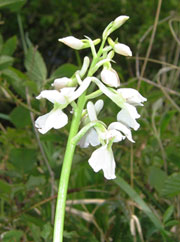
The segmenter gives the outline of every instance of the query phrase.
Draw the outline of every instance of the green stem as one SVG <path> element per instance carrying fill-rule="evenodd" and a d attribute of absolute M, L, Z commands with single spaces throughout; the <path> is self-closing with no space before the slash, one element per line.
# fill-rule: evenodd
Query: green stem
<path fill-rule="evenodd" d="M 21 17 L 19 13 L 17 15 L 17 19 L 20 32 L 22 42 L 24 54 L 28 53 L 27 52 L 27 48 L 25 39 L 23 27 Z"/>
<path fill-rule="evenodd" d="M 65 207 L 67 192 L 70 173 L 72 162 L 73 157 L 76 145 L 72 142 L 73 137 L 77 134 L 81 118 L 82 113 L 85 103 L 85 93 L 83 93 L 81 97 L 80 97 L 78 101 L 77 108 L 74 113 L 70 131 L 68 141 L 67 143 L 65 155 L 62 168 L 60 181 L 59 185 L 57 201 L 56 210 L 54 233 L 54 237 L 53 242 L 62 242 L 63 240 L 64 216 L 65 218 Z"/>

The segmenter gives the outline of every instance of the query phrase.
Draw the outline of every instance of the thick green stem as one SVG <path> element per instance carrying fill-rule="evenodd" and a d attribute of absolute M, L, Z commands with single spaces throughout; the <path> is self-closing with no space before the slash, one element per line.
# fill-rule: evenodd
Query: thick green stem
<path fill-rule="evenodd" d="M 71 167 L 73 157 L 76 145 L 72 143 L 72 141 L 73 137 L 77 134 L 83 109 L 85 104 L 85 92 L 79 99 L 77 104 L 78 108 L 76 109 L 74 113 L 70 131 L 65 154 L 62 168 L 61 175 L 58 192 L 55 221 L 54 234 L 53 242 L 62 242 L 63 240 L 63 232 L 64 224 L 65 208 L 66 200 L 68 185 Z"/>

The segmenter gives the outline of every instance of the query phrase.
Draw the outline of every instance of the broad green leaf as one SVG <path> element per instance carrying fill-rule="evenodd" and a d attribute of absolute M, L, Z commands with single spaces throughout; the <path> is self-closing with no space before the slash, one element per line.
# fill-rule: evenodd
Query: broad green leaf
<path fill-rule="evenodd" d="M 1 198 L 6 199 L 4 200 L 8 200 L 12 191 L 12 186 L 10 184 L 3 180 L 0 180 L 0 190 Z"/>
<path fill-rule="evenodd" d="M 25 0 L 0 0 L 0 8 L 5 7 L 11 8 L 13 10 L 17 10 L 27 1 Z"/>
<path fill-rule="evenodd" d="M 166 128 L 170 122 L 176 112 L 177 111 L 174 110 L 170 111 L 163 116 L 161 122 L 160 129 L 160 133 L 163 134 L 165 132 Z"/>
<path fill-rule="evenodd" d="M 17 149 L 13 148 L 15 149 L 11 150 L 10 157 L 10 162 L 14 165 L 15 169 L 20 171 L 23 172 L 27 172 L 31 170 L 35 167 L 36 161 L 36 150 L 32 149 L 22 148 Z"/>
<path fill-rule="evenodd" d="M 53 231 L 52 228 L 51 224 L 49 222 L 47 223 L 43 226 L 43 230 L 41 232 L 41 236 L 45 241 L 49 241 Z"/>
<path fill-rule="evenodd" d="M 2 242 L 20 242 L 23 235 L 23 231 L 19 230 L 11 230 L 7 232 L 3 235 L 3 237 Z"/>
<path fill-rule="evenodd" d="M 140 206 L 142 210 L 149 218 L 153 223 L 157 229 L 164 233 L 166 233 L 160 220 L 159 219 L 153 212 L 140 196 L 138 194 L 135 190 L 130 187 L 128 183 L 123 179 L 121 177 L 117 176 L 117 177 L 114 181 L 120 188 L 124 190 L 124 192 L 128 194 L 130 198 L 134 201 Z"/>
<path fill-rule="evenodd" d="M 3 76 L 4 75 L 6 79 L 9 83 L 21 97 L 25 98 L 25 81 L 27 78 L 27 76 L 26 76 L 20 71 L 12 67 L 9 67 L 9 68 L 2 71 Z"/>
<path fill-rule="evenodd" d="M 169 206 L 167 210 L 165 212 L 163 216 L 163 222 L 164 224 L 169 220 L 172 215 L 174 211 L 174 206 L 172 205 L 170 206 Z"/>
<path fill-rule="evenodd" d="M 152 166 L 151 168 L 150 166 L 149 179 L 150 185 L 155 188 L 158 192 L 160 192 L 163 186 L 164 182 L 165 181 L 167 177 L 166 173 L 159 168 Z"/>
<path fill-rule="evenodd" d="M 162 188 L 161 193 L 162 196 L 174 196 L 180 193 L 180 173 L 176 174 L 175 174 L 167 178 Z"/>
<path fill-rule="evenodd" d="M 40 186 L 44 184 L 45 184 L 45 178 L 42 176 L 36 176 L 36 177 L 32 175 L 31 175 L 26 184 L 27 185 L 25 185 L 28 190 L 33 188 L 34 187 Z"/>
<path fill-rule="evenodd" d="M 68 77 L 70 78 L 75 72 L 76 71 L 78 70 L 78 67 L 72 64 L 66 64 L 62 65 L 54 71 L 51 75 L 50 79 L 52 79 L 64 77 Z"/>
<path fill-rule="evenodd" d="M 11 56 L 14 52 L 16 48 L 17 42 L 17 38 L 18 37 L 14 36 L 10 38 L 4 43 L 2 50 L 2 53 L 0 54 L 4 55 Z"/>
<path fill-rule="evenodd" d="M 44 61 L 41 55 L 37 49 L 33 47 L 30 47 L 25 57 L 25 66 L 28 72 L 28 75 L 30 79 L 36 82 L 38 82 L 38 86 L 40 87 L 45 83 L 47 76 L 47 69 Z"/>
<path fill-rule="evenodd" d="M 28 219 L 28 226 L 31 232 L 31 234 L 34 242 L 35 241 L 41 241 L 40 234 L 41 231 L 39 226 L 35 225 L 34 223 L 30 223 Z"/>
<path fill-rule="evenodd" d="M 10 119 L 13 124 L 18 128 L 22 128 L 26 127 L 26 126 L 31 124 L 30 112 L 26 109 L 21 106 L 18 106 L 17 108 L 16 106 L 10 114 Z"/>
<path fill-rule="evenodd" d="M 15 59 L 9 56 L 3 55 L 1 56 L 0 57 L 0 70 L 6 69 L 7 68 L 12 65 L 12 64 L 14 60 Z"/>

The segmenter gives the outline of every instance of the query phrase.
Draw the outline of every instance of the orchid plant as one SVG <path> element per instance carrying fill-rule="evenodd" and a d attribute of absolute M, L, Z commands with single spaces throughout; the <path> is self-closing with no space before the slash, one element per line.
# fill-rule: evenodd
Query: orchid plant
<path fill-rule="evenodd" d="M 92 53 L 92 60 L 86 56 L 81 69 L 75 72 L 71 78 L 66 77 L 55 79 L 52 85 L 55 90 L 43 90 L 37 98 L 38 99 L 45 98 L 53 104 L 53 109 L 48 113 L 37 118 L 35 125 L 39 132 L 43 134 L 47 133 L 51 129 L 59 129 L 65 126 L 68 122 L 68 117 L 63 111 L 68 105 L 72 105 L 72 114 L 73 116 L 67 144 L 64 159 L 60 180 L 57 201 L 55 221 L 54 232 L 54 242 L 60 242 L 63 238 L 63 234 L 65 207 L 68 184 L 72 161 L 76 145 L 78 145 L 82 148 L 86 148 L 89 146 L 97 147 L 88 160 L 89 164 L 96 173 L 102 170 L 105 178 L 109 180 L 116 178 L 115 171 L 116 164 L 112 148 L 113 143 L 122 141 L 127 138 L 129 141 L 134 142 L 131 132 L 131 129 L 137 130 L 140 126 L 137 121 L 140 116 L 137 111 L 136 106 L 142 106 L 146 99 L 137 90 L 130 88 L 121 88 L 118 73 L 112 68 L 113 58 L 115 53 L 125 56 L 132 56 L 132 52 L 128 46 L 117 41 L 119 40 L 114 41 L 108 36 L 117 29 L 130 18 L 127 16 L 119 16 L 106 27 L 102 35 L 102 40 L 99 39 L 93 40 L 86 36 L 81 40 L 71 36 L 59 39 L 59 41 L 72 48 L 78 50 L 86 48 L 90 48 Z M 98 115 L 102 110 L 104 105 L 103 100 L 99 99 L 94 104 L 91 100 L 99 97 L 104 94 L 120 108 L 115 121 L 108 126 L 98 119 Z M 93 82 L 97 88 L 91 93 L 87 93 L 88 88 Z M 97 52 L 96 47 L 101 41 L 101 44 Z M 97 78 L 97 73 L 100 78 Z"/>

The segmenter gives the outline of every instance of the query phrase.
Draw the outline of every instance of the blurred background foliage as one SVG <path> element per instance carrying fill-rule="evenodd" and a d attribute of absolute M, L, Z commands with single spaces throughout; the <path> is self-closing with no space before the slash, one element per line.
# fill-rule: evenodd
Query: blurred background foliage
<path fill-rule="evenodd" d="M 85 50 L 77 52 L 59 43 L 58 38 L 72 35 L 82 39 L 85 34 L 92 38 L 99 38 L 104 28 L 119 15 L 130 15 L 130 20 L 111 36 L 131 47 L 133 54 L 132 58 L 116 56 L 116 63 L 112 66 L 119 72 L 122 87 L 129 87 L 138 88 L 148 100 L 144 107 L 139 109 L 141 116 L 140 120 L 141 128 L 132 134 L 136 143 L 132 145 L 127 141 L 114 145 L 114 151 L 117 167 L 116 171 L 118 178 L 114 181 L 104 180 L 102 173 L 94 174 L 87 161 L 93 151 L 92 147 L 84 150 L 77 147 L 70 179 L 65 225 L 64 241 L 173 241 L 180 241 L 180 170 L 180 114 L 180 59 L 180 5 L 178 0 L 164 1 L 155 1 L 101 0 L 97 1 L 79 0 L 42 0 L 36 1 L 14 0 L 0 0 L 0 25 L 1 29 L 0 42 L 0 188 L 0 240 L 4 242 L 19 241 L 52 241 L 52 236 L 55 202 L 60 172 L 70 124 L 59 130 L 53 130 L 44 135 L 39 135 L 34 127 L 34 120 L 38 115 L 46 113 L 52 107 L 43 100 L 39 102 L 35 98 L 42 89 L 51 88 L 50 84 L 56 77 L 71 76 L 81 64 L 81 59 L 89 52 Z M 100 117 L 106 123 L 112 121 L 119 109 L 104 97 L 105 108 Z"/>

